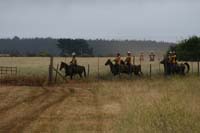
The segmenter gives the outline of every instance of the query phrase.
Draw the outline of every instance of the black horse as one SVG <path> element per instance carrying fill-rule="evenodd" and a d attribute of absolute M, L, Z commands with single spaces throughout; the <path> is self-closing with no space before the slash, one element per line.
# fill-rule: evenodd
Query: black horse
<path fill-rule="evenodd" d="M 119 73 L 130 74 L 134 73 L 134 74 L 139 76 L 142 75 L 141 66 L 142 65 L 131 65 L 130 69 L 127 64 L 126 66 L 124 62 L 123 61 L 121 65 L 117 65 L 113 64 L 111 60 L 109 58 L 105 64 L 106 66 L 109 65 L 110 67 L 110 69 L 113 75 L 115 76 L 121 74 Z"/>
<path fill-rule="evenodd" d="M 189 73 L 190 69 L 190 65 L 187 63 L 183 63 L 172 65 L 173 64 L 169 63 L 169 60 L 166 56 L 160 63 L 164 65 L 164 69 L 165 75 L 177 74 L 184 75 L 188 73 Z"/>
<path fill-rule="evenodd" d="M 66 78 L 67 76 L 71 76 L 70 77 L 72 80 L 73 76 L 78 74 L 80 77 L 81 79 L 83 77 L 82 74 L 83 73 L 84 73 L 84 77 L 87 77 L 86 76 L 86 71 L 84 66 L 82 66 L 76 65 L 78 66 L 73 65 L 69 65 L 63 62 L 61 62 L 60 69 L 61 71 L 64 67 L 65 69 L 65 74 Z"/>

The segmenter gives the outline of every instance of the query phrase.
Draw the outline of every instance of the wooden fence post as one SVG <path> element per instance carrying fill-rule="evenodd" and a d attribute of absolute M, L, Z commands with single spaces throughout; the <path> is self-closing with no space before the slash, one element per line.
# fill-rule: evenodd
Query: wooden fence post
<path fill-rule="evenodd" d="M 55 84 L 57 81 L 57 73 L 56 71 L 55 80 Z M 58 71 L 59 67 L 59 64 L 57 64 L 57 66 L 56 70 Z"/>
<path fill-rule="evenodd" d="M 99 79 L 99 56 L 98 58 L 98 81 Z"/>
<path fill-rule="evenodd" d="M 90 70 L 90 65 L 88 63 L 88 71 L 87 75 L 89 78 Z"/>
<path fill-rule="evenodd" d="M 191 63 L 192 71 L 192 75 L 194 73 L 193 66 L 193 60 Z"/>
<path fill-rule="evenodd" d="M 150 79 L 152 75 L 152 64 L 150 62 Z"/>
<path fill-rule="evenodd" d="M 197 66 L 198 68 L 197 67 L 198 71 L 198 76 L 200 76 L 200 67 L 199 69 L 200 65 L 198 60 Z"/>
<path fill-rule="evenodd" d="M 48 79 L 49 77 L 48 82 L 50 85 L 52 83 L 53 75 L 53 57 L 50 57 L 50 61 L 49 70 L 49 76 Z"/>

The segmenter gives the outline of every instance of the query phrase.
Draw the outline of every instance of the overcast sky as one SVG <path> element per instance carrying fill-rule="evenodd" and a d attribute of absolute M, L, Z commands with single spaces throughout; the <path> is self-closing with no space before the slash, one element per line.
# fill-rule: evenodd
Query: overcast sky
<path fill-rule="evenodd" d="M 161 41 L 169 41 L 174 42 L 193 35 L 200 35 L 200 0 L 0 0 L 0 38 L 17 36 L 22 37 L 53 37 L 58 38 L 62 37 L 71 38 L 77 38 L 94 39 L 98 38 L 111 39 L 147 39 Z"/>

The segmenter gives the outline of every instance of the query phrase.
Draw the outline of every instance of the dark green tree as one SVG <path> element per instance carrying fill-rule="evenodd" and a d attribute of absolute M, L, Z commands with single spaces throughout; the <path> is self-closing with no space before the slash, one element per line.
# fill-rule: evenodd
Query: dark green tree
<path fill-rule="evenodd" d="M 181 61 L 199 61 L 200 59 L 200 37 L 194 36 L 192 37 L 191 37 L 188 39 L 186 39 L 182 41 L 175 46 L 170 47 L 170 49 L 168 50 L 175 51 L 176 51 L 177 55 L 177 59 Z"/>
<path fill-rule="evenodd" d="M 86 40 L 82 39 L 59 39 L 58 42 L 57 46 L 59 47 L 57 48 L 60 48 L 62 52 L 61 51 L 61 56 L 67 55 L 65 54 L 72 55 L 70 54 L 74 52 L 78 55 L 82 55 L 80 56 L 87 55 L 91 55 L 89 56 L 93 55 L 93 49 L 88 47 L 90 46 L 89 45 Z"/>

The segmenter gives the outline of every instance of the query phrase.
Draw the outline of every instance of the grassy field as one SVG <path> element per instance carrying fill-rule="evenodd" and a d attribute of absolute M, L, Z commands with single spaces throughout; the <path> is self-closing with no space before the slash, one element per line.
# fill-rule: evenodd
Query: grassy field
<path fill-rule="evenodd" d="M 154 132 L 161 133 L 186 133 L 190 132 L 195 133 L 200 133 L 200 78 L 194 75 L 167 77 L 160 75 L 154 76 L 151 79 L 146 76 L 141 78 L 137 78 L 133 77 L 131 80 L 125 76 L 120 78 L 111 76 L 108 67 L 104 66 L 105 61 L 109 58 L 99 58 L 99 66 L 101 80 L 95 80 L 97 75 L 98 62 L 98 58 L 78 58 L 79 64 L 85 65 L 89 64 L 91 76 L 85 80 L 70 80 L 66 83 L 58 84 L 51 86 L 44 84 L 48 72 L 49 58 L 35 58 L 21 57 L 17 58 L 7 57 L 5 58 L 0 58 L 0 66 L 17 66 L 20 72 L 17 80 L 23 84 L 12 84 L 13 80 L 5 84 L 0 84 L 0 132 L 12 133 L 15 132 L 26 133 L 33 132 L 58 133 L 75 132 L 86 133 L 90 132 L 127 133 L 150 133 Z M 62 61 L 69 62 L 70 58 L 55 58 L 54 63 L 55 66 Z M 143 70 L 147 76 L 149 70 L 149 62 L 142 63 Z M 154 75 L 158 73 L 159 67 L 158 62 L 152 63 Z M 161 65 L 161 72 L 163 71 Z"/>
<path fill-rule="evenodd" d="M 51 132 L 58 133 L 75 132 L 86 133 L 90 132 L 127 133 L 149 133 L 153 132 L 164 133 L 162 132 L 171 133 L 173 132 L 178 133 L 199 133 L 200 131 L 200 79 L 196 77 L 175 77 L 171 78 L 147 79 L 125 80 L 105 81 L 94 82 L 72 81 L 67 84 L 64 84 L 50 87 L 46 86 L 37 87 L 23 86 L 0 86 L 0 97 L 1 101 L 0 106 L 0 114 L 1 118 L 0 123 L 0 132 L 18 132 L 22 133 L 33 132 Z"/>
<path fill-rule="evenodd" d="M 35 75 L 40 74 L 38 75 L 44 74 L 45 76 L 48 72 L 48 65 L 49 67 L 50 59 L 47 57 L 0 57 L 0 66 L 9 66 L 18 67 L 19 73 L 22 75 Z M 94 57 L 95 58 L 77 58 L 79 66 L 80 65 L 82 65 L 86 67 L 87 69 L 89 63 L 90 67 L 90 74 L 92 75 L 96 75 L 98 71 L 98 58 Z M 162 71 L 163 73 L 163 66 L 158 64 L 160 63 L 159 62 L 157 58 L 155 61 L 150 63 L 148 58 L 144 58 L 146 59 L 142 62 L 142 69 L 145 74 L 148 74 L 149 72 L 149 65 L 152 64 L 152 70 L 153 74 L 155 74 L 159 72 L 159 68 L 161 73 Z M 101 74 L 108 73 L 109 71 L 109 67 L 107 67 L 104 65 L 108 58 L 109 59 L 115 59 L 112 57 L 101 57 L 103 58 L 99 58 L 99 73 Z M 70 62 L 71 58 L 57 57 L 55 57 L 54 60 L 54 65 L 55 69 L 58 63 L 59 65 L 61 61 L 68 63 Z M 191 73 L 193 67 L 193 72 L 197 72 L 197 63 L 190 63 L 191 67 Z M 139 60 L 140 59 L 136 58 L 136 64 L 140 64 Z M 125 59 L 125 57 L 122 58 Z"/>

